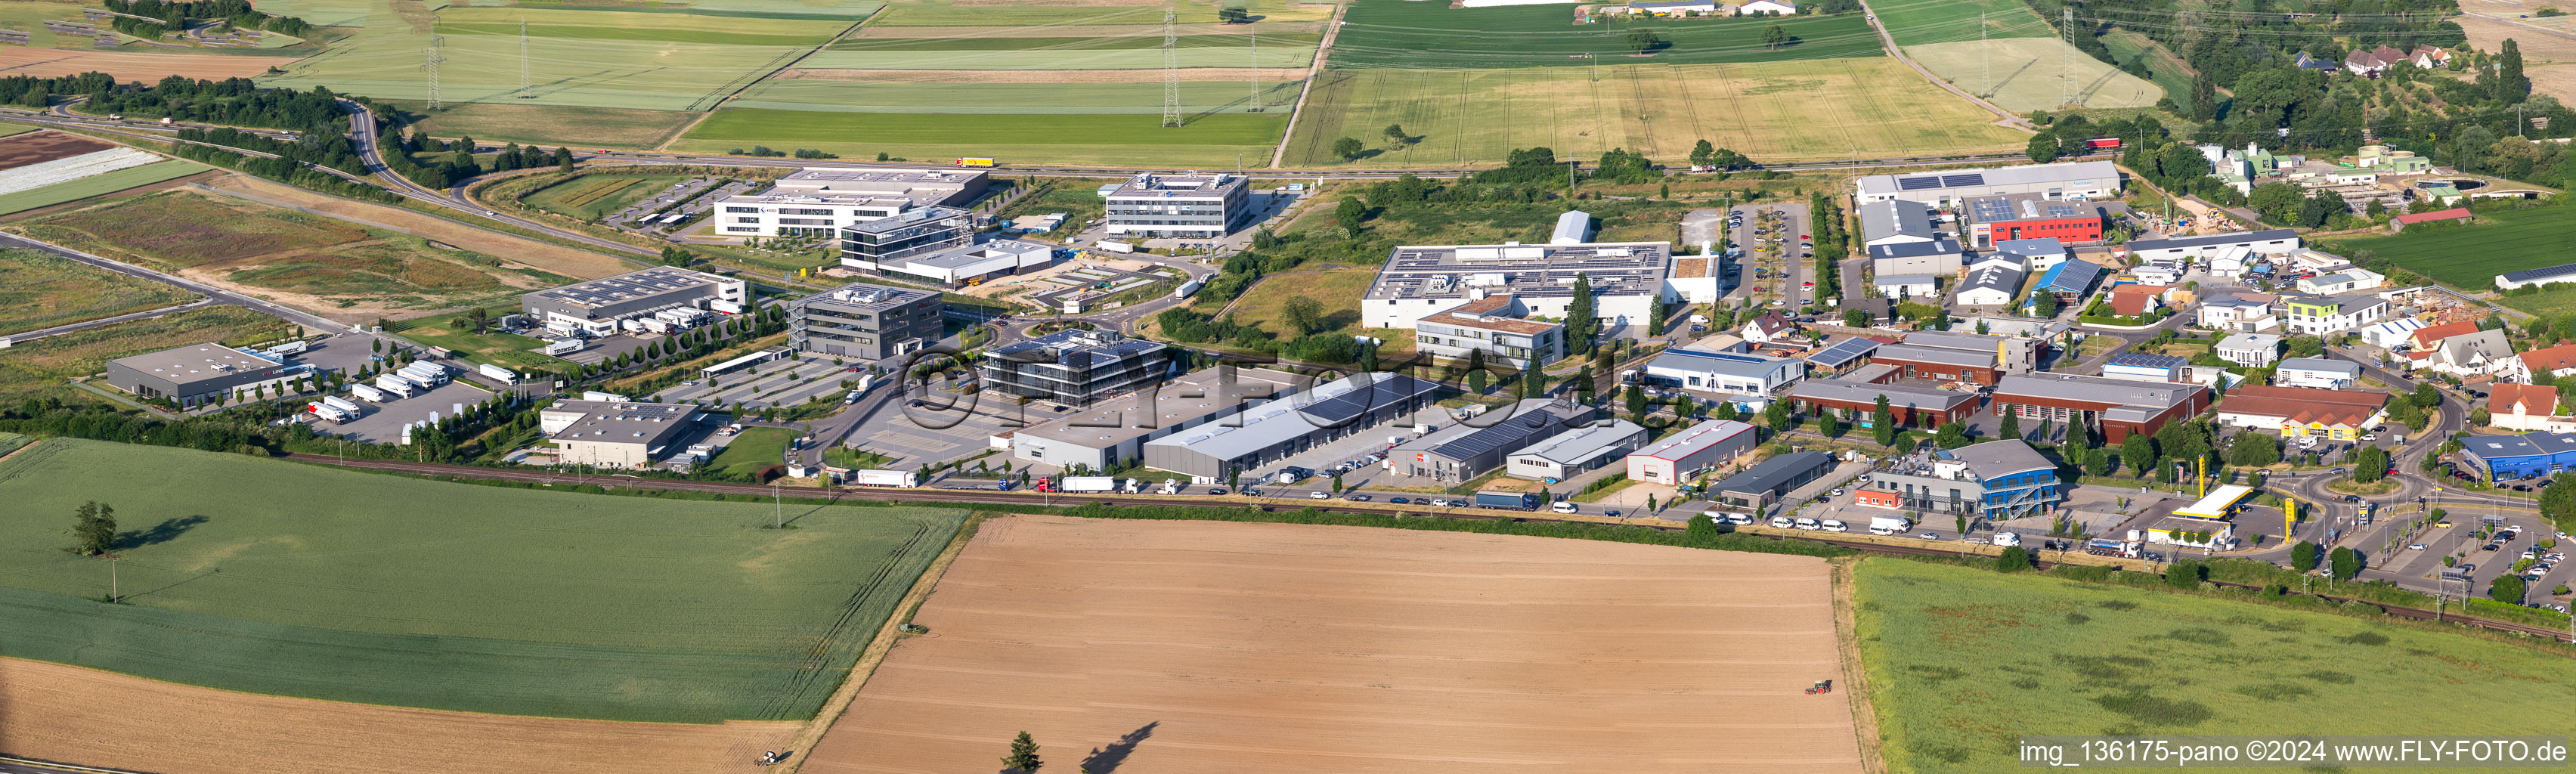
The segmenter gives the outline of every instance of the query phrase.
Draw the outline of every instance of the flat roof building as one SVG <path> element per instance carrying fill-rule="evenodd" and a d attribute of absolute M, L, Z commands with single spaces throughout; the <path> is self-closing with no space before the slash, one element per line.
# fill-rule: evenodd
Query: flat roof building
<path fill-rule="evenodd" d="M 2111 161 L 2082 161 L 2074 162 L 1916 173 L 1869 175 L 1856 180 L 1858 201 L 1865 203 L 1905 198 L 1948 209 L 1972 196 L 1990 196 L 2023 193 L 2041 195 L 2045 200 L 2115 198 L 2122 189 L 2118 170 Z"/>
<path fill-rule="evenodd" d="M 2024 423 L 2046 420 L 2065 425 L 2090 427 L 2102 433 L 2107 443 L 2119 443 L 2132 433 L 2154 433 L 2166 423 L 2186 419 L 2209 407 L 2208 389 L 2196 385 L 2175 383 L 2156 383 L 2058 373 L 2030 373 L 2007 376 L 1997 383 L 1990 398 L 1997 411 L 2015 411 Z"/>
<path fill-rule="evenodd" d="M 2101 376 L 2110 378 L 2160 383 L 2181 381 L 2184 367 L 2188 365 L 2188 359 L 2182 357 L 2144 353 L 2117 353 L 2106 360 L 2102 368 Z"/>
<path fill-rule="evenodd" d="M 1907 384 L 1880 384 L 1852 378 L 1809 380 L 1792 387 L 1787 396 L 1800 412 L 1810 414 L 1832 413 L 1844 419 L 1866 418 L 1873 414 L 1879 397 L 1888 398 L 1891 414 L 1900 426 L 1924 428 L 1970 420 L 1981 407 L 1980 395 L 1974 391 L 1950 390 Z"/>
<path fill-rule="evenodd" d="M 310 369 L 290 366 L 277 357 L 227 347 L 211 342 L 116 359 L 106 364 L 106 383 L 143 399 L 164 399 L 184 408 L 299 377 Z"/>
<path fill-rule="evenodd" d="M 879 360 L 918 351 L 944 338 L 943 297 L 938 292 L 860 282 L 787 303 L 789 346 L 796 351 L 832 356 Z"/>
<path fill-rule="evenodd" d="M 1699 473 L 1730 467 L 1756 446 L 1757 434 L 1751 424 L 1733 420 L 1707 420 L 1666 438 L 1648 443 L 1625 457 L 1630 480 L 1657 484 L 1676 485 Z"/>
<path fill-rule="evenodd" d="M 1484 350 L 1487 362 L 1516 369 L 1551 363 L 1565 357 L 1567 346 L 1563 324 L 1527 319 L 1529 310 L 1510 295 L 1494 295 L 1426 316 L 1415 322 L 1417 351 L 1425 355 L 1458 360 L 1468 359 L 1473 351 Z"/>
<path fill-rule="evenodd" d="M 2047 238 L 2072 243 L 2093 243 L 2103 240 L 2106 218 L 2101 205 L 2089 202 L 2048 198 L 2038 192 L 2002 195 L 1969 197 L 1964 203 L 1968 222 L 1963 240 L 1972 246 L 1984 247 L 2008 241 Z"/>
<path fill-rule="evenodd" d="M 1170 174 L 1150 173 L 1137 175 L 1109 195 L 1106 205 L 1106 229 L 1110 234 L 1142 237 L 1217 238 L 1232 232 L 1251 215 L 1249 178 L 1227 174 Z"/>
<path fill-rule="evenodd" d="M 1614 419 L 1605 424 L 1596 424 L 1563 433 L 1509 456 L 1506 471 L 1509 476 L 1531 480 L 1562 481 L 1580 473 L 1599 468 L 1637 448 L 1651 436 L 1644 428 L 1624 419 Z"/>
<path fill-rule="evenodd" d="M 1871 247 L 1894 244 L 1931 242 L 1941 238 L 1942 234 L 1934 226 L 1931 207 L 1918 201 L 1898 200 L 1868 202 L 1859 207 L 1858 215 L 1863 227 L 1863 245 Z"/>
<path fill-rule="evenodd" d="M 1011 436 L 1012 457 L 1024 462 L 1102 470 L 1144 458 L 1144 444 L 1241 413 L 1245 409 L 1295 392 L 1310 379 L 1293 374 L 1262 369 L 1239 369 L 1223 365 L 1162 383 L 1158 390 L 1137 392 L 1097 402 L 1089 407 L 1015 430 Z"/>
<path fill-rule="evenodd" d="M 1800 451 L 1771 457 L 1710 486 L 1709 496 L 1722 505 L 1760 515 L 1767 514 L 1786 494 L 1831 472 L 1835 466 L 1832 455 L 1815 451 Z"/>
<path fill-rule="evenodd" d="M 1762 397 L 1805 377 L 1807 361 L 1756 354 L 1711 352 L 1689 349 L 1672 349 L 1659 354 L 1642 369 L 1642 381 L 1651 384 L 1755 397 Z"/>
<path fill-rule="evenodd" d="M 522 312 L 543 327 L 559 331 L 585 331 L 597 335 L 615 334 L 621 320 L 649 316 L 662 311 L 676 309 L 705 309 L 727 304 L 738 310 L 749 307 L 746 281 L 670 266 L 658 266 L 522 295 Z"/>
<path fill-rule="evenodd" d="M 963 206 L 981 196 L 988 188 L 987 173 L 981 170 L 935 169 L 806 168 L 780 178 L 764 193 L 729 196 L 716 203 L 716 222 L 722 236 L 759 237 L 830 235 L 841 226 L 898 215 L 917 208 L 936 206 Z"/>
<path fill-rule="evenodd" d="M 1943 238 L 1938 240 L 1918 242 L 1902 242 L 1869 246 L 1866 250 L 1872 261 L 1872 273 L 1878 276 L 1925 275 L 1951 276 L 1964 268 L 1964 258 L 1961 247 L 1955 240 Z"/>
<path fill-rule="evenodd" d="M 2318 357 L 2298 357 L 2280 360 L 2273 368 L 2274 384 L 2278 386 L 2326 389 L 2342 389 L 2357 383 L 2361 376 L 2361 365 L 2354 362 Z"/>
<path fill-rule="evenodd" d="M 1146 467 L 1191 475 L 1197 483 L 1224 481 L 1231 472 L 1250 472 L 1326 443 L 1404 420 L 1435 405 L 1439 384 L 1395 373 L 1363 372 L 1249 406 L 1238 415 L 1221 422 L 1202 423 L 1187 432 L 1163 435 L 1141 446 Z"/>
<path fill-rule="evenodd" d="M 1588 279 L 1595 303 L 1595 315 L 1612 327 L 1650 319 L 1656 299 L 1679 300 L 1667 285 L 1672 259 L 1668 242 L 1629 242 L 1568 245 L 1469 245 L 1396 247 L 1361 301 L 1363 327 L 1412 328 L 1417 320 L 1486 297 L 1509 294 L 1531 314 L 1562 319 L 1569 314 L 1577 276 Z"/>
<path fill-rule="evenodd" d="M 2267 229 L 2259 231 L 2134 240 L 2126 245 L 2127 253 L 2143 262 L 2154 262 L 2213 257 L 2231 247 L 2242 248 L 2258 254 L 2286 255 L 2300 250 L 2301 241 L 2296 231 L 2289 229 Z"/>
<path fill-rule="evenodd" d="M 1130 338 L 1116 332 L 1071 329 L 987 349 L 979 367 L 983 388 L 1012 396 L 1043 400 L 1074 407 L 1086 406 L 1100 398 L 1150 387 L 1170 375 L 1172 360 L 1168 345 L 1142 339 Z"/>
<path fill-rule="evenodd" d="M 1941 381 L 1958 381 L 1982 385 L 1993 384 L 2007 375 L 2032 372 L 2037 369 L 2042 342 L 2032 338 L 1950 331 L 1917 331 L 1906 335 L 1900 343 L 1880 347 L 1872 356 L 1872 363 L 1898 366 L 1903 377 Z"/>
<path fill-rule="evenodd" d="M 699 407 L 687 404 L 643 403 L 620 401 L 567 401 L 539 409 L 541 429 L 557 449 L 557 460 L 562 463 L 633 469 L 649 467 L 678 450 L 691 431 L 698 429 Z"/>
<path fill-rule="evenodd" d="M 2469 436 L 2463 440 L 2463 457 L 2470 467 L 2485 475 L 2489 482 L 2547 477 L 2556 473 L 2576 468 L 2576 434 L 2544 432 L 2509 436 Z"/>
<path fill-rule="evenodd" d="M 1595 409 L 1563 400 L 1524 399 L 1499 410 L 1473 417 L 1400 445 L 1388 452 L 1387 469 L 1407 477 L 1453 483 L 1469 481 L 1505 464 L 1509 455 L 1588 423 Z"/>
<path fill-rule="evenodd" d="M 2019 439 L 2004 439 L 1952 449 L 1935 449 L 1888 460 L 1873 471 L 1865 488 L 1877 496 L 1855 498 L 1861 504 L 1920 512 L 1964 515 L 1977 520 L 1998 521 L 2054 511 L 2062 498 L 2055 463 Z"/>

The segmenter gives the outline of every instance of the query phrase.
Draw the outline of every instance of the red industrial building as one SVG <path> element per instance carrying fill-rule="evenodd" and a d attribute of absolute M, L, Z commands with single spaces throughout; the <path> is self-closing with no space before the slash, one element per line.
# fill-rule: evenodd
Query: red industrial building
<path fill-rule="evenodd" d="M 1831 411 L 1837 416 L 1859 422 L 1867 422 L 1874 413 L 1878 398 L 1887 397 L 1892 415 L 1899 426 L 1930 429 L 1946 423 L 1966 421 L 1978 413 L 1981 402 L 1976 392 L 1943 390 L 1924 386 L 1874 383 L 1866 375 L 1856 374 L 1856 378 L 1812 380 L 1801 381 L 1790 388 L 1786 397 L 1800 413 L 1815 415 Z"/>
<path fill-rule="evenodd" d="M 2185 420 L 2210 407 L 2209 390 L 2196 384 L 2141 381 L 2056 373 L 2030 373 L 2007 376 L 1995 386 L 1990 399 L 1997 412 L 2014 411 L 2025 425 L 2041 419 L 2093 428 L 2102 432 L 2106 443 L 2119 443 L 2132 433 L 2153 433 L 2169 422 Z"/>
<path fill-rule="evenodd" d="M 2104 239 L 2105 220 L 2098 205 L 2085 201 L 2051 200 L 2028 194 L 1977 197 L 1967 200 L 1968 237 L 1974 247 L 1990 247 L 1998 242 L 2023 239 L 2055 238 L 2068 245 L 2098 243 Z"/>

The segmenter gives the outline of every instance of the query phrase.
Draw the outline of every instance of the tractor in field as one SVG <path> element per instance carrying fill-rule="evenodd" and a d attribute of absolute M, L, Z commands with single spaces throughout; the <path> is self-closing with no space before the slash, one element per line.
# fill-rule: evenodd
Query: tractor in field
<path fill-rule="evenodd" d="M 1824 694 L 1831 693 L 1833 689 L 1832 685 L 1833 681 L 1829 679 L 1816 681 L 1812 686 L 1803 692 L 1809 695 Z"/>

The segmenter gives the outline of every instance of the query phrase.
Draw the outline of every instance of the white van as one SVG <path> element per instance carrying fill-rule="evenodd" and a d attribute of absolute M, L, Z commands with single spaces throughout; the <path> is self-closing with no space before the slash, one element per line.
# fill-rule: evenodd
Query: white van
<path fill-rule="evenodd" d="M 1825 520 L 1821 522 L 1821 531 L 1840 533 L 1848 532 L 1848 526 L 1845 522 L 1838 520 Z"/>
<path fill-rule="evenodd" d="M 1729 524 L 1736 525 L 1752 525 L 1755 521 L 1753 515 L 1748 513 L 1737 512 L 1727 514 L 1726 519 Z"/>
<path fill-rule="evenodd" d="M 1821 523 L 1816 519 L 1804 517 L 1800 517 L 1794 520 L 1795 525 L 1797 529 L 1811 530 L 1820 529 Z"/>
<path fill-rule="evenodd" d="M 1578 508 L 1575 504 L 1569 501 L 1559 501 L 1550 506 L 1555 513 L 1567 514 L 1577 513 Z"/>
<path fill-rule="evenodd" d="M 1771 528 L 1780 529 L 1787 529 L 1792 528 L 1794 524 L 1791 518 L 1786 516 L 1775 516 L 1769 519 L 1768 524 Z"/>

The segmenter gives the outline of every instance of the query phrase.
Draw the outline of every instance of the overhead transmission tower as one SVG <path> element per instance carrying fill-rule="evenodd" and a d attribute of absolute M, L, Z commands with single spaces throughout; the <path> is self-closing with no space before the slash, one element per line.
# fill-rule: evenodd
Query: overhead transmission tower
<path fill-rule="evenodd" d="M 526 20 L 522 19 L 519 24 L 519 61 L 521 73 L 521 81 L 519 89 L 521 98 L 527 98 L 531 84 L 529 58 L 529 49 Z"/>
<path fill-rule="evenodd" d="M 425 51 L 425 61 L 419 68 L 426 72 L 427 100 L 425 109 L 433 111 L 441 109 L 442 105 L 439 72 L 440 66 L 443 62 L 443 36 L 433 35 Z"/>
<path fill-rule="evenodd" d="M 1163 127 L 1176 128 L 1182 126 L 1177 56 L 1176 7 L 1167 3 L 1164 21 L 1163 64 L 1164 76 Z"/>
<path fill-rule="evenodd" d="M 2073 100 L 2070 92 L 2072 79 L 2072 54 L 2076 51 L 2074 38 L 2075 32 L 2071 6 L 2062 10 L 2062 18 L 2061 35 L 2067 44 L 2066 48 L 2061 51 L 2061 76 L 2060 80 L 2061 92 L 2060 109 L 2067 107 Z"/>
<path fill-rule="evenodd" d="M 1249 37 L 1250 63 L 1250 73 L 1247 79 L 1248 93 L 1248 112 L 1262 112 L 1266 106 L 1262 104 L 1262 97 L 1260 87 L 1260 61 L 1258 51 L 1258 41 L 1257 28 L 1246 22 Z"/>

